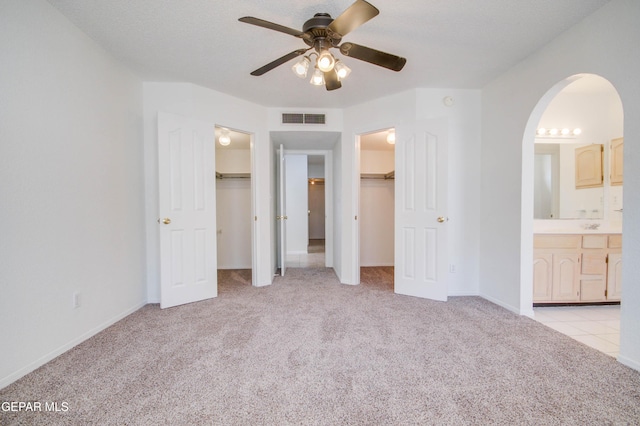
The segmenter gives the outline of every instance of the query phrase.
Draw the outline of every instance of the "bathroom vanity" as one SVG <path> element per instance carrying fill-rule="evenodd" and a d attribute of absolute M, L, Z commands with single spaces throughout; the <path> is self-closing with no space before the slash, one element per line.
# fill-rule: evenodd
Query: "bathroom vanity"
<path fill-rule="evenodd" d="M 603 231 L 585 229 L 580 232 L 559 233 L 555 231 L 534 233 L 533 286 L 533 303 L 579 303 L 620 302 L 620 297 L 622 263 L 621 265 L 622 234 Z"/>

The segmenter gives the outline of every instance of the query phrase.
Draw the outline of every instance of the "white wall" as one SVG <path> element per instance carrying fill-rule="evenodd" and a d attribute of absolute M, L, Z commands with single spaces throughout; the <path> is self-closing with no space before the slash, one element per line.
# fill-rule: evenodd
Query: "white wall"
<path fill-rule="evenodd" d="M 514 311 L 526 313 L 531 310 L 532 272 L 530 261 L 532 254 L 532 189 L 533 141 L 524 135 L 532 134 L 546 106 L 537 104 L 553 86 L 569 77 L 581 73 L 593 73 L 608 79 L 616 88 L 621 98 L 624 110 L 625 164 L 624 188 L 634 188 L 640 186 L 640 145 L 640 123 L 637 119 L 640 114 L 640 55 L 635 54 L 640 36 L 640 2 L 633 0 L 614 0 L 486 86 L 482 94 L 482 202 L 480 234 L 480 288 L 482 295 Z M 619 361 L 640 370 L 640 292 L 640 265 L 637 261 L 640 255 L 640 191 L 625 191 L 623 234 L 623 285 L 621 313 L 621 340 Z"/>
<path fill-rule="evenodd" d="M 272 217 L 270 184 L 273 174 L 269 138 L 266 128 L 267 110 L 262 107 L 231 96 L 198 86 L 186 83 L 157 83 L 145 82 L 143 85 L 144 105 L 145 184 L 147 189 L 145 197 L 146 213 L 147 263 L 147 283 L 148 299 L 150 303 L 158 303 L 160 298 L 159 273 L 159 240 L 157 220 L 159 216 L 158 203 L 157 112 L 162 111 L 187 116 L 216 125 L 239 130 L 252 135 L 253 149 L 253 165 L 252 178 L 256 185 L 252 200 L 253 210 L 252 215 L 258 218 L 253 223 L 253 230 L 256 239 L 254 281 L 257 286 L 267 285 L 272 282 L 272 261 L 274 250 L 270 243 L 274 236 L 270 225 L 276 220 Z"/>
<path fill-rule="evenodd" d="M 385 174 L 395 170 L 395 156 L 393 150 L 385 151 L 387 150 L 374 150 L 361 147 L 360 156 L 360 170 L 361 174 Z"/>
<path fill-rule="evenodd" d="M 251 179 L 244 179 L 225 178 L 227 179 L 216 179 L 216 215 L 217 237 L 217 269 L 251 269 L 252 265 L 251 228 L 253 220 L 251 212 Z"/>
<path fill-rule="evenodd" d="M 223 149 L 216 147 L 215 171 L 221 173 L 236 173 L 251 174 L 251 152 L 247 149 Z"/>
<path fill-rule="evenodd" d="M 307 253 L 308 241 L 308 166 L 307 155 L 291 154 L 285 154 L 285 189 L 286 193 L 285 202 L 286 203 L 285 212 L 287 217 L 286 224 L 286 250 L 288 254 L 296 254 Z"/>
<path fill-rule="evenodd" d="M 144 262 L 142 147 L 142 83 L 114 60 L 45 1 L 4 0 L 0 4 L 0 191 L 2 198 L 0 205 L 0 323 L 4 325 L 0 355 L 0 388 L 10 383 L 142 306 L 146 301 Z M 80 293 L 80 308 L 74 309 L 72 301 L 74 292 Z"/>
<path fill-rule="evenodd" d="M 360 213 L 359 217 L 360 229 L 360 265 L 364 267 L 371 266 L 394 266 L 394 211 L 395 207 L 394 186 L 394 180 L 364 179 L 360 183 Z"/>

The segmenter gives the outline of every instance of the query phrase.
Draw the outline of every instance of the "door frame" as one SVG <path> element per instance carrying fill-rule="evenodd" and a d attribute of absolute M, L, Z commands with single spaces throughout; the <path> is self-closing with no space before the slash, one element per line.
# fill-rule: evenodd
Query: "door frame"
<path fill-rule="evenodd" d="M 354 151 L 352 168 L 353 172 L 352 180 L 353 186 L 352 190 L 353 196 L 353 203 L 352 210 L 354 214 L 355 225 L 352 232 L 353 274 L 353 281 L 356 285 L 360 283 L 360 270 L 361 266 L 360 257 L 360 208 L 361 186 L 361 138 L 364 136 L 377 133 L 386 132 L 393 129 L 395 133 L 396 126 L 389 126 L 366 131 L 362 131 L 357 133 L 354 138 Z M 397 202 L 395 187 L 395 180 L 394 183 L 394 210 Z M 394 229 L 394 236 L 396 229 L 395 221 L 392 225 Z M 395 165 L 395 145 L 394 147 L 394 163 Z M 394 246 L 394 261 L 395 259 L 395 244 Z M 394 165 L 394 171 L 396 166 Z"/>
<path fill-rule="evenodd" d="M 324 156 L 325 192 L 325 267 L 333 268 L 334 262 L 334 236 L 333 232 L 334 228 L 334 211 L 333 196 L 334 190 L 333 167 L 333 153 L 329 150 L 301 149 L 288 149 L 284 148 L 284 155 L 295 154 L 305 155 Z"/>
<path fill-rule="evenodd" d="M 234 127 L 216 123 L 214 125 L 215 128 L 224 128 L 237 133 L 242 133 L 249 136 L 250 140 L 249 146 L 250 156 L 250 172 L 251 176 L 250 180 L 251 216 L 253 217 L 251 229 L 251 256 L 252 286 L 258 286 L 258 275 L 257 270 L 259 251 L 256 237 L 257 235 L 257 215 L 256 208 L 257 204 L 256 195 L 256 167 L 254 147 L 255 133 L 244 130 L 238 129 Z"/>

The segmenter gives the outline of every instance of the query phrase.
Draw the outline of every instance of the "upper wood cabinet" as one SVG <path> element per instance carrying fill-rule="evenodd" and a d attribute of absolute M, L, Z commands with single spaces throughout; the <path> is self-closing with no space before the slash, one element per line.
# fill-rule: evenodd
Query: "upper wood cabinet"
<path fill-rule="evenodd" d="M 602 160 L 603 144 L 593 144 L 575 149 L 576 182 L 576 189 L 585 188 L 589 188 L 603 186 L 603 174 L 602 169 L 603 162 Z"/>
<path fill-rule="evenodd" d="M 623 138 L 612 139 L 610 146 L 611 155 L 610 164 L 610 181 L 611 185 L 623 185 Z"/>

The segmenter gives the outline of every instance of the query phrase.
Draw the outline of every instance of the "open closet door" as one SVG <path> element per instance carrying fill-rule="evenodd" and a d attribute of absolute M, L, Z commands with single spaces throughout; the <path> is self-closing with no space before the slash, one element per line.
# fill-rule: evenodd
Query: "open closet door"
<path fill-rule="evenodd" d="M 285 276 L 286 264 L 286 222 L 287 218 L 286 213 L 286 192 L 285 167 L 284 146 L 281 144 L 279 148 L 279 157 L 278 161 L 279 167 L 278 176 L 279 194 L 278 213 L 277 218 L 279 226 L 280 250 L 280 272 L 281 276 Z"/>
<path fill-rule="evenodd" d="M 447 155 L 446 151 L 447 125 L 446 119 L 433 119 L 419 125 L 415 132 L 399 139 L 396 144 L 396 177 L 395 274 L 395 293 L 443 301 L 447 301 L 447 266 L 448 262 L 447 239 Z"/>
<path fill-rule="evenodd" d="M 215 142 L 214 125 L 167 113 L 158 113 L 159 192 L 160 260 L 161 308 L 165 308 L 215 297 L 217 292 L 216 212 L 215 199 Z"/>

